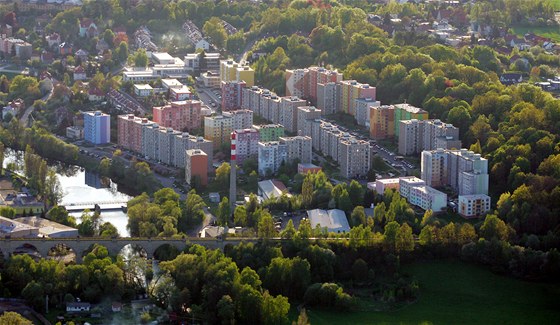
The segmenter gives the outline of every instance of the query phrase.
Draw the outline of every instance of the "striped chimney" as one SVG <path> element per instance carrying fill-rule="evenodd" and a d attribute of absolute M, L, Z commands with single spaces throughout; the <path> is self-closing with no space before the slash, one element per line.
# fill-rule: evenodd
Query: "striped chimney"
<path fill-rule="evenodd" d="M 232 161 L 236 160 L 236 135 L 235 131 L 231 133 L 231 159 Z"/>

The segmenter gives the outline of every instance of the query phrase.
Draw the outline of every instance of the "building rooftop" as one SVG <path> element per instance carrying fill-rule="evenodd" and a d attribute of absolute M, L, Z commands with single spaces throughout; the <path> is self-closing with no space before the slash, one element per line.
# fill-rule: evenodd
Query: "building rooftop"
<path fill-rule="evenodd" d="M 30 217 L 22 217 L 14 219 L 15 221 L 34 227 L 39 228 L 39 233 L 49 236 L 61 232 L 70 232 L 75 231 L 77 235 L 77 229 L 39 217 L 32 216 Z"/>
<path fill-rule="evenodd" d="M 262 195 L 264 199 L 268 199 L 273 197 L 278 198 L 283 194 L 281 193 L 286 193 L 287 196 L 291 197 L 291 193 L 290 195 L 285 185 L 281 181 L 277 180 L 266 180 L 264 181 L 260 181 L 258 184 L 259 191 L 261 195 Z"/>
<path fill-rule="evenodd" d="M 411 113 L 426 113 L 426 111 L 421 108 L 416 107 L 406 103 L 402 103 L 404 104 L 395 104 L 394 106 L 397 108 L 399 108 Z"/>
<path fill-rule="evenodd" d="M 307 212 L 311 225 L 314 230 L 317 225 L 319 225 L 324 228 L 326 228 L 330 232 L 346 232 L 350 231 L 350 228 L 345 212 L 341 210 L 337 209 L 326 210 L 318 209 L 313 210 L 308 210 Z"/>

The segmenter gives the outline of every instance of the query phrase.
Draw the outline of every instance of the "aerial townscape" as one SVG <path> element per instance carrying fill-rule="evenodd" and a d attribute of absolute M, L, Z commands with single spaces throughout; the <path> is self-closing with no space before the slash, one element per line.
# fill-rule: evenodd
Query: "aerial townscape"
<path fill-rule="evenodd" d="M 560 0 L 95 0 L 0 0 L 0 325 L 171 324 L 560 324 Z"/>

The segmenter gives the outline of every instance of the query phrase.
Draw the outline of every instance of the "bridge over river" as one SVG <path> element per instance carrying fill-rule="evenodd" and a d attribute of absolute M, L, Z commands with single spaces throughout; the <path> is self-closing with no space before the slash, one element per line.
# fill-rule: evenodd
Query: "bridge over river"
<path fill-rule="evenodd" d="M 157 249 L 165 245 L 171 245 L 175 247 L 179 250 L 184 250 L 188 245 L 197 244 L 212 249 L 219 249 L 223 250 L 226 245 L 237 245 L 243 242 L 257 242 L 261 239 L 255 238 L 229 238 L 223 239 L 187 238 L 183 239 L 165 238 L 89 238 L 24 238 L 0 239 L 0 250 L 5 257 L 26 249 L 35 249 L 42 257 L 46 257 L 52 248 L 62 244 L 73 250 L 76 255 L 76 262 L 81 263 L 83 253 L 89 249 L 94 244 L 98 244 L 106 247 L 110 255 L 114 256 L 118 255 L 125 246 L 130 244 L 144 249 L 148 258 L 153 258 Z"/>

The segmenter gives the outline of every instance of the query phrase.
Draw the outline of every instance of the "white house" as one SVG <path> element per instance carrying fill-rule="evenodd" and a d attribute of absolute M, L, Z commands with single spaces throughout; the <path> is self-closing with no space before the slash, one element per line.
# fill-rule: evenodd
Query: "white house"
<path fill-rule="evenodd" d="M 210 48 L 210 43 L 204 39 L 200 39 L 200 40 L 196 42 L 195 47 L 197 50 L 200 49 L 205 49 L 203 50 L 208 51 Z"/>

